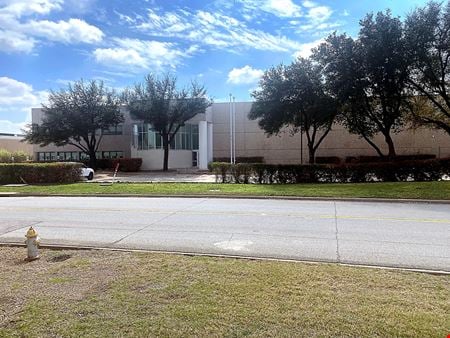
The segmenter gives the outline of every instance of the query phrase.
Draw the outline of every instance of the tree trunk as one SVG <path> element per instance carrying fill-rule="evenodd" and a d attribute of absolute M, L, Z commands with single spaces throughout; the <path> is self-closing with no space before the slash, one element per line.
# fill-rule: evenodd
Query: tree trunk
<path fill-rule="evenodd" d="M 95 170 L 97 169 L 97 165 L 96 152 L 95 150 L 89 150 L 89 167 L 94 169 Z"/>
<path fill-rule="evenodd" d="M 368 144 L 373 147 L 380 157 L 384 157 L 385 156 L 381 151 L 381 150 L 374 142 L 370 140 L 371 139 L 363 134 L 361 134 L 361 135 Z"/>
<path fill-rule="evenodd" d="M 314 144 L 308 144 L 309 156 L 309 164 L 314 164 L 315 162 L 315 153 Z"/>
<path fill-rule="evenodd" d="M 170 146 L 169 142 L 168 135 L 163 135 L 163 144 L 164 152 L 163 167 L 163 171 L 168 171 L 169 150 L 169 146 Z"/>
<path fill-rule="evenodd" d="M 385 140 L 388 146 L 389 151 L 388 154 L 389 159 L 391 159 L 395 158 L 396 155 L 395 148 L 393 141 L 390 134 L 388 133 L 383 136 L 385 136 Z"/>

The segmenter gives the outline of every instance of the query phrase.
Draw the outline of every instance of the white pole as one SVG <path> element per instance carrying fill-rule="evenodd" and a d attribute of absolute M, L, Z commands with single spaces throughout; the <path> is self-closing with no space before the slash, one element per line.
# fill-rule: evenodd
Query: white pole
<path fill-rule="evenodd" d="M 229 109 L 230 127 L 230 162 L 232 165 L 233 161 L 233 128 L 232 109 L 232 95 L 230 92 L 230 104 Z"/>
<path fill-rule="evenodd" d="M 235 98 L 233 95 L 233 153 L 234 157 L 233 158 L 235 164 L 236 162 L 236 113 L 235 102 Z"/>

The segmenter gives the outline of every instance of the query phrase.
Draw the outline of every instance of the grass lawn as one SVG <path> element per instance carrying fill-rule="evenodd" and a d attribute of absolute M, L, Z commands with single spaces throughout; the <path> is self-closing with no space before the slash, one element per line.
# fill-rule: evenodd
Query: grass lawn
<path fill-rule="evenodd" d="M 276 184 L 272 185 L 242 184 L 187 183 L 116 183 L 110 186 L 102 186 L 97 183 L 82 183 L 59 185 L 42 185 L 19 187 L 8 187 L 0 186 L 0 192 L 10 192 L 44 194 L 79 194 L 83 195 L 94 194 L 125 194 L 150 195 L 218 195 L 265 196 L 291 196 L 314 197 L 347 197 L 425 199 L 450 200 L 450 180 L 440 182 L 413 182 L 379 183 L 337 184 Z"/>
<path fill-rule="evenodd" d="M 29 263 L 24 262 L 25 249 L 2 247 L 0 251 L 0 337 L 47 337 L 62 336 L 66 337 L 159 336 L 171 337 L 226 336 L 378 336 L 445 337 L 450 331 L 450 276 L 437 276 L 417 273 L 348 267 L 329 264 L 311 264 L 244 260 L 143 253 L 99 251 L 58 251 L 42 250 L 42 259 Z"/>

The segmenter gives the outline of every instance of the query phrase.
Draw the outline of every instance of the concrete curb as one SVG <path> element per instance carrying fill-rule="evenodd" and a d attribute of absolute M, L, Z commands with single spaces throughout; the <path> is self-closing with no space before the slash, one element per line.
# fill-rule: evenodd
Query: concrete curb
<path fill-rule="evenodd" d="M 38 246 L 42 249 L 57 250 L 92 250 L 107 251 L 130 252 L 138 252 L 160 254 L 167 254 L 185 256 L 221 258 L 264 261 L 296 263 L 311 264 L 335 264 L 340 266 L 344 266 L 360 268 L 366 268 L 384 270 L 401 271 L 419 273 L 424 273 L 434 275 L 439 275 L 450 276 L 450 271 L 424 269 L 416 268 L 411 268 L 396 266 L 370 265 L 348 262 L 340 262 L 329 260 L 312 260 L 290 259 L 283 259 L 272 257 L 264 257 L 237 255 L 190 252 L 173 251 L 157 250 L 135 249 L 124 248 L 103 247 L 68 245 L 59 245 L 45 244 Z M 22 243 L 12 242 L 6 243 L 0 242 L 0 247 L 27 247 Z"/>
<path fill-rule="evenodd" d="M 378 198 L 366 198 L 336 197 L 314 197 L 292 196 L 264 196 L 246 195 L 208 194 L 173 194 L 169 195 L 155 194 L 49 194 L 5 192 L 0 194 L 0 197 L 86 197 L 94 197 L 139 198 L 204 198 L 227 199 L 237 199 L 278 200 L 320 201 L 331 201 L 354 202 L 402 203 L 406 203 L 415 204 L 419 203 L 428 204 L 450 204 L 450 200 L 437 200 L 415 199 L 400 199 Z"/>

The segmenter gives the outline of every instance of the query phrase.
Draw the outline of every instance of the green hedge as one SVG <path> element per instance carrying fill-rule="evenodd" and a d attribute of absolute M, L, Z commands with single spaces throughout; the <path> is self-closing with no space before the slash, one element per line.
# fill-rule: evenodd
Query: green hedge
<path fill-rule="evenodd" d="M 435 159 L 437 155 L 431 154 L 417 154 L 415 155 L 398 155 L 391 159 L 389 157 L 371 156 L 346 157 L 345 162 L 348 163 L 372 163 L 387 162 L 410 161 L 417 161 Z"/>
<path fill-rule="evenodd" d="M 236 163 L 264 163 L 264 157 L 260 156 L 255 156 L 251 157 L 236 157 Z M 213 159 L 214 162 L 221 162 L 230 163 L 230 157 L 218 157 Z"/>
<path fill-rule="evenodd" d="M 119 159 L 113 159 L 112 162 L 112 168 L 115 169 L 116 165 L 119 164 L 119 171 L 128 172 L 135 172 L 139 171 L 142 165 L 142 158 L 121 158 Z"/>
<path fill-rule="evenodd" d="M 216 181 L 226 183 L 258 183 L 262 184 L 283 183 L 341 183 L 382 181 L 386 182 L 405 181 L 411 180 L 416 181 L 435 181 L 441 179 L 443 175 L 450 175 L 450 159 L 426 160 L 392 162 L 347 164 L 333 165 L 316 164 L 314 165 L 274 165 L 257 163 L 253 164 L 246 164 L 242 163 L 233 165 L 229 163 L 219 162 L 214 162 L 210 164 L 210 169 L 216 176 Z"/>
<path fill-rule="evenodd" d="M 342 162 L 341 158 L 334 156 L 317 156 L 315 159 L 315 163 L 318 164 L 339 164 Z"/>
<path fill-rule="evenodd" d="M 23 183 L 32 184 L 55 183 L 71 183 L 79 181 L 81 178 L 81 168 L 82 164 L 78 163 L 73 163 L 56 162 L 52 163 L 0 163 L 0 184 L 12 184 Z"/>
<path fill-rule="evenodd" d="M 142 165 L 142 158 L 121 158 L 117 159 L 98 159 L 97 162 L 97 168 L 100 169 L 110 169 L 114 170 L 118 162 L 119 164 L 119 171 L 130 172 L 135 172 L 139 171 Z"/>

